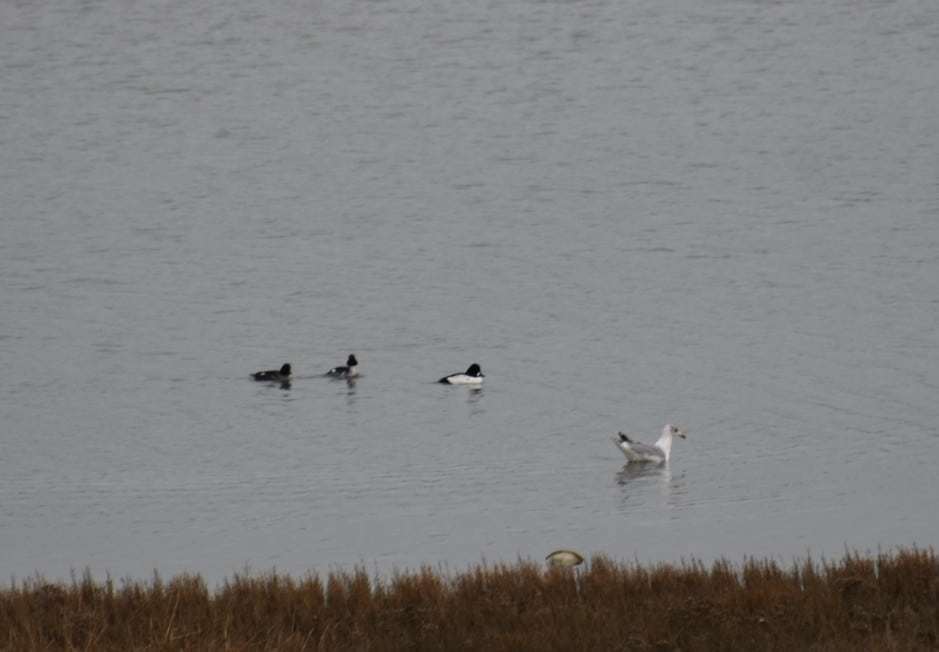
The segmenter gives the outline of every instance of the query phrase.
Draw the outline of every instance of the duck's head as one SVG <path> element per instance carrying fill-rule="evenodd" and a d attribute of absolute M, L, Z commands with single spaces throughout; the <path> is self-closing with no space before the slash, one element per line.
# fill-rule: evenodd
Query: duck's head
<path fill-rule="evenodd" d="M 479 365 L 473 362 L 468 368 L 466 372 L 466 376 L 479 377 L 485 377 L 482 373 Z"/>
<path fill-rule="evenodd" d="M 354 354 L 350 354 L 347 359 L 347 366 L 350 367 L 357 366 L 358 363 L 356 358 Z"/>
<path fill-rule="evenodd" d="M 284 376 L 288 376 L 291 375 L 291 366 L 289 363 L 285 363 L 281 368 L 280 370 L 280 374 Z"/>

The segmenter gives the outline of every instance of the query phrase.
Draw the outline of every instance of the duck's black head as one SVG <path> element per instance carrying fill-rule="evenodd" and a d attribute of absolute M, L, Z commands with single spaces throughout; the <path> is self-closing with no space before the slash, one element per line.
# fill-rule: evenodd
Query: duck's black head
<path fill-rule="evenodd" d="M 483 377 L 480 366 L 476 363 L 472 363 L 468 368 L 466 372 L 466 375 L 474 377 Z"/>
<path fill-rule="evenodd" d="M 281 368 L 280 370 L 280 374 L 284 376 L 289 376 L 291 373 L 291 366 L 289 363 L 285 363 Z"/>
<path fill-rule="evenodd" d="M 356 358 L 353 353 L 348 356 L 347 362 L 347 366 L 350 367 L 357 366 L 358 363 Z"/>

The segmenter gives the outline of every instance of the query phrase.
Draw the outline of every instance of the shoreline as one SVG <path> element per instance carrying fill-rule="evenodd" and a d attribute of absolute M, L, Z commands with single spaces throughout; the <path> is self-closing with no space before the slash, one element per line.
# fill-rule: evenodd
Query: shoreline
<path fill-rule="evenodd" d="M 311 650 L 479 649 L 492 650 L 631 649 L 934 649 L 939 647 L 939 560 L 932 549 L 902 548 L 891 552 L 865 555 L 848 552 L 840 560 L 797 560 L 787 566 L 770 559 L 748 558 L 738 565 L 729 561 L 644 564 L 617 562 L 598 554 L 577 568 L 552 568 L 530 561 L 476 565 L 460 572 L 426 568 L 396 572 L 389 577 L 368 575 L 364 567 L 297 578 L 276 573 L 235 575 L 211 590 L 198 574 L 181 574 L 165 581 L 156 574 L 149 580 L 94 580 L 89 573 L 66 582 L 48 582 L 38 575 L 0 588 L 0 645 L 7 649 L 246 649 Z"/>

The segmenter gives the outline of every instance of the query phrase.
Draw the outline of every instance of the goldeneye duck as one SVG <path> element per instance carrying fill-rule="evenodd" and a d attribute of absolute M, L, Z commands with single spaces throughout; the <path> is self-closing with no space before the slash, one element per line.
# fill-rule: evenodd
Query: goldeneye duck
<path fill-rule="evenodd" d="M 356 357 L 352 354 L 347 357 L 346 366 L 338 366 L 331 369 L 325 374 L 328 376 L 338 378 L 349 378 L 357 376 L 358 372 L 357 368 L 358 364 Z"/>
<path fill-rule="evenodd" d="M 466 372 L 452 374 L 442 378 L 437 382 L 447 384 L 481 384 L 484 377 L 478 364 L 474 363 L 467 368 Z"/>
<path fill-rule="evenodd" d="M 291 366 L 289 363 L 285 363 L 279 370 L 271 370 L 259 371 L 251 374 L 254 380 L 259 381 L 284 382 L 289 380 L 291 376 Z"/>

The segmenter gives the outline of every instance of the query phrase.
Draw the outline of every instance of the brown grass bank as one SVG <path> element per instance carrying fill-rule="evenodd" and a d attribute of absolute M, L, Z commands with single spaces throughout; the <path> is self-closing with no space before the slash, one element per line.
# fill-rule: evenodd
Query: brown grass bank
<path fill-rule="evenodd" d="M 904 650 L 939 649 L 939 564 L 934 552 L 914 549 L 868 557 L 851 554 L 837 562 L 801 562 L 785 568 L 772 561 L 749 560 L 739 567 L 729 563 L 638 566 L 596 557 L 583 570 L 547 569 L 529 562 L 479 567 L 443 575 L 428 568 L 383 579 L 371 577 L 363 570 L 297 579 L 281 575 L 237 576 L 211 591 L 199 576 L 180 576 L 166 582 L 156 578 L 147 582 L 97 582 L 86 576 L 63 585 L 34 578 L 0 590 L 0 647 L 13 650 L 559 650 Z"/>

